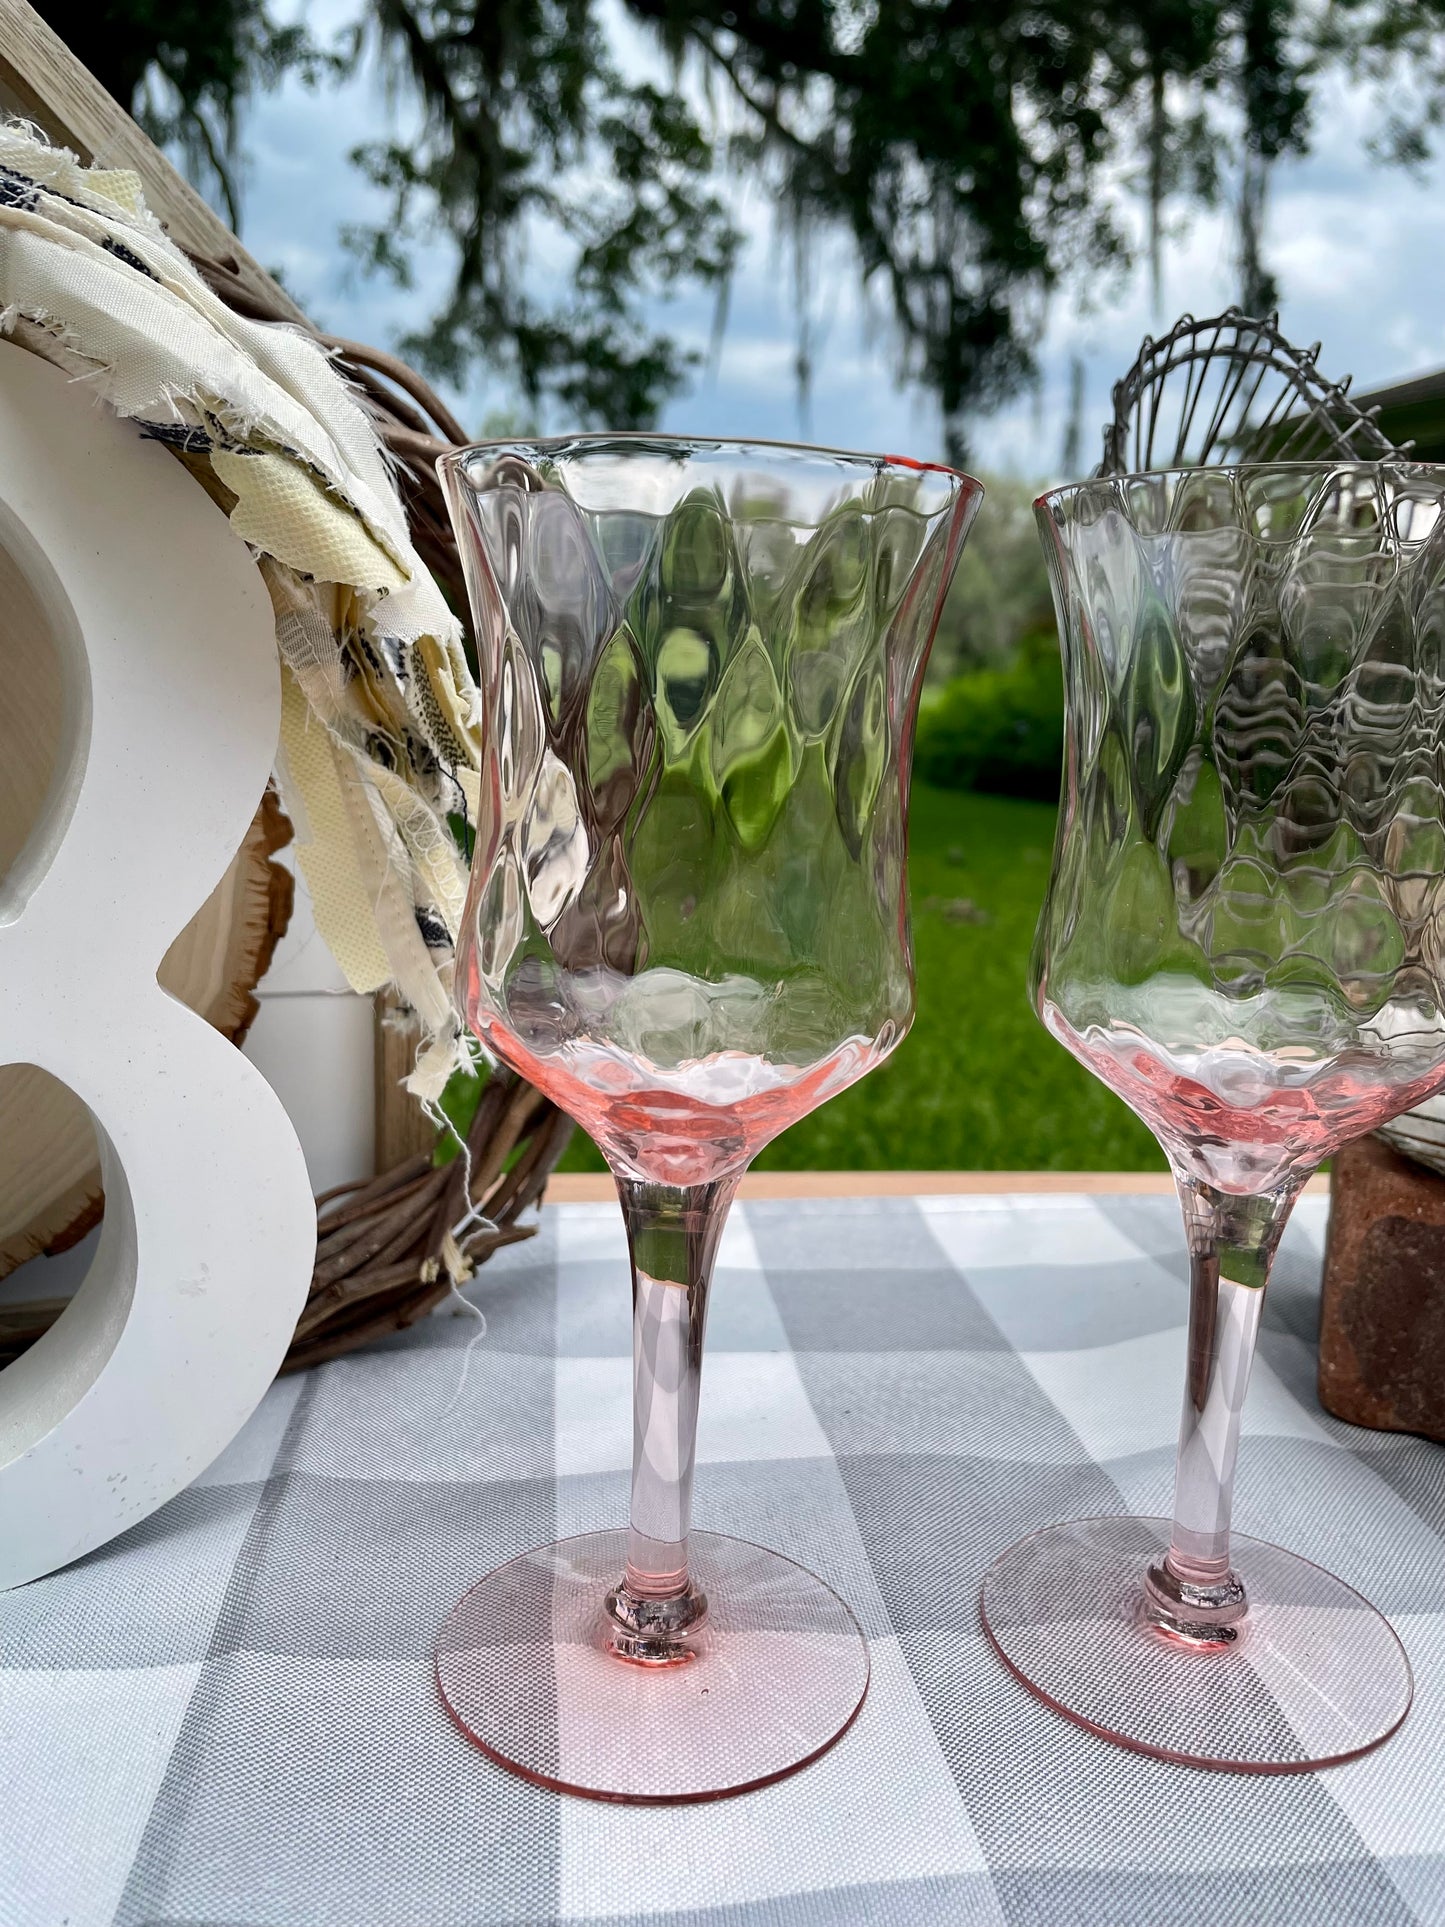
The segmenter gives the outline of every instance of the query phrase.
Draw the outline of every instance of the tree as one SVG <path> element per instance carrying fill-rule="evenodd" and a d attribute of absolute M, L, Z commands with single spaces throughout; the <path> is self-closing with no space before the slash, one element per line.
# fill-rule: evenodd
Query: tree
<path fill-rule="evenodd" d="M 685 377 L 686 361 L 666 334 L 648 326 L 647 304 L 657 291 L 690 279 L 725 288 L 738 241 L 715 177 L 718 154 L 685 98 L 654 83 L 627 79 L 599 23 L 595 0 L 373 0 L 371 28 L 391 69 L 407 73 L 426 116 L 421 140 L 372 143 L 357 150 L 358 163 L 393 200 L 387 220 L 349 237 L 371 266 L 406 280 L 410 262 L 395 237 L 422 226 L 447 238 L 457 263 L 451 293 L 429 325 L 402 345 L 431 371 L 457 380 L 481 354 L 510 377 L 529 407 L 553 396 L 572 419 L 624 427 L 645 425 Z M 549 308 L 530 289 L 523 257 L 544 229 L 572 250 L 570 288 Z"/>
<path fill-rule="evenodd" d="M 529 409 L 551 401 L 576 422 L 644 426 L 688 376 L 689 358 L 648 315 L 660 292 L 687 282 L 714 288 L 720 323 L 739 243 L 727 181 L 749 175 L 771 189 L 806 285 L 818 236 L 845 233 L 863 283 L 895 324 L 902 373 L 937 396 L 957 455 L 969 420 L 1027 383 L 1046 300 L 1063 281 L 1125 273 L 1134 253 L 1108 182 L 1133 177 L 1151 214 L 1146 250 L 1156 267 L 1165 210 L 1231 198 L 1237 214 L 1240 299 L 1258 310 L 1276 296 L 1262 244 L 1268 173 L 1279 156 L 1308 147 L 1313 91 L 1324 73 L 1347 66 L 1382 87 L 1380 152 L 1406 164 L 1422 160 L 1445 103 L 1445 0 L 621 0 L 626 31 L 665 65 L 649 79 L 629 72 L 604 28 L 601 0 L 356 0 L 361 12 L 347 58 L 374 47 L 423 113 L 420 138 L 368 143 L 355 158 L 391 198 L 387 220 L 350 238 L 372 268 L 405 280 L 411 268 L 404 235 L 439 234 L 451 248 L 455 275 L 443 307 L 404 347 L 434 372 L 458 378 L 476 361 L 507 378 Z M 178 119 L 225 177 L 225 140 L 244 88 L 280 60 L 319 59 L 303 35 L 287 43 L 257 0 L 108 0 L 93 17 L 62 22 L 75 48 L 126 99 L 164 75 Z M 567 258 L 560 293 L 544 301 L 526 259 L 541 242 Z M 809 374 L 806 326 L 799 347 L 800 380 Z"/>
<path fill-rule="evenodd" d="M 233 229 L 239 226 L 240 212 L 234 163 L 238 137 L 238 110 L 248 91 L 300 63 L 317 72 L 322 61 L 301 28 L 273 23 L 262 0 L 91 0 L 80 10 L 69 0 L 36 0 L 36 10 L 67 42 L 106 89 L 131 111 L 157 145 L 176 145 L 192 178 L 219 195 Z"/>

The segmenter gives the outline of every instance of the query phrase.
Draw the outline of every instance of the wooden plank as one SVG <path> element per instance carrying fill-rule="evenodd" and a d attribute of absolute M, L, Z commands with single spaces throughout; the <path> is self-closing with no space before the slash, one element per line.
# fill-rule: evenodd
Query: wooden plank
<path fill-rule="evenodd" d="M 381 1175 L 423 1150 L 430 1152 L 436 1144 L 437 1129 L 415 1098 L 403 1086 L 403 1081 L 413 1071 L 421 1041 L 421 1023 L 394 988 L 377 992 L 374 1001 L 374 1066 L 375 1171 Z"/>
<path fill-rule="evenodd" d="M 143 179 L 147 202 L 178 246 L 216 262 L 262 302 L 275 306 L 290 319 L 304 324 L 307 318 L 284 291 L 246 251 L 227 226 L 25 0 L 0 0 L 0 106 L 34 121 L 52 139 L 102 166 L 135 170 Z"/>
<path fill-rule="evenodd" d="M 1027 1172 L 982 1171 L 966 1172 L 865 1171 L 859 1172 L 753 1172 L 744 1177 L 739 1195 L 745 1199 L 802 1199 L 897 1196 L 1070 1194 L 1097 1195 L 1172 1195 L 1175 1186 L 1169 1174 L 1129 1172 Z M 554 1174 L 547 1187 L 546 1203 L 597 1202 L 616 1199 L 612 1180 L 604 1174 Z M 1305 1195 L 1328 1195 L 1329 1179 L 1318 1175 L 1305 1186 Z"/>

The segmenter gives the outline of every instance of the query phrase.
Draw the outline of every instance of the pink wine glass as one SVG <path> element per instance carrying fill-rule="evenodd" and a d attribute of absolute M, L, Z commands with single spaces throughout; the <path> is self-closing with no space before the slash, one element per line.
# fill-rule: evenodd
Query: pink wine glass
<path fill-rule="evenodd" d="M 443 1628 L 436 1653 L 440 1692 L 460 1727 L 505 1766 L 548 1785 L 601 1798 L 651 1801 L 714 1798 L 774 1780 L 815 1758 L 850 1725 L 868 1685 L 868 1650 L 851 1612 L 823 1582 L 781 1554 L 689 1528 L 703 1337 L 711 1274 L 729 1204 L 752 1157 L 780 1131 L 881 1062 L 910 1027 L 914 996 L 905 889 L 908 772 L 918 690 L 940 608 L 982 490 L 965 475 L 912 462 L 774 445 L 615 435 L 466 448 L 439 463 L 468 577 L 483 694 L 481 803 L 456 981 L 462 1011 L 487 1048 L 579 1120 L 610 1162 L 632 1252 L 635 1437 L 629 1527 L 562 1541 L 516 1558 L 471 1589 Z"/>
<path fill-rule="evenodd" d="M 1358 1755 L 1391 1735 L 1410 1708 L 1411 1670 L 1391 1626 L 1349 1587 L 1304 1559 L 1229 1530 L 1241 1414 L 1270 1266 L 1295 1196 L 1325 1156 L 1437 1090 L 1445 1076 L 1445 516 L 1445 470 L 1396 464 L 1275 465 L 1126 476 L 1053 491 L 1036 504 L 1064 643 L 1068 714 L 1065 785 L 1051 884 L 1035 943 L 1033 997 L 1047 1028 L 1152 1128 L 1170 1160 L 1183 1206 L 1191 1272 L 1186 1381 L 1172 1520 L 1109 1518 L 1050 1528 L 1003 1554 L 983 1584 L 984 1624 L 1006 1663 L 1042 1698 L 1099 1734 L 1178 1762 L 1265 1772 L 1293 1771 Z"/>

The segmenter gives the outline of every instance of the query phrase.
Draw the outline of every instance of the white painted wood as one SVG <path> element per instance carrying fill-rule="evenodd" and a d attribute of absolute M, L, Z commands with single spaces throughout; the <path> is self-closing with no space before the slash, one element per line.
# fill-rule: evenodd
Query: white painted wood
<path fill-rule="evenodd" d="M 243 1048 L 284 1104 L 300 1140 L 315 1193 L 371 1175 L 375 1167 L 374 1041 L 373 998 L 354 993 L 317 930 L 310 894 L 292 844 L 275 858 L 295 871 L 295 895 L 292 916 L 267 973 L 255 989 L 259 1009 Z"/>
<path fill-rule="evenodd" d="M 256 992 L 259 1009 L 243 1047 L 284 1105 L 302 1144 L 313 1190 L 318 1193 L 371 1174 L 375 1165 L 374 1028 L 373 998 L 353 992 L 316 928 L 311 899 L 293 845 L 279 855 L 295 869 L 295 899 L 290 923 Z"/>
<path fill-rule="evenodd" d="M 245 1052 L 281 1099 L 300 1140 L 312 1188 L 319 1194 L 344 1183 L 366 1179 L 375 1168 L 374 1025 L 371 998 L 351 994 L 303 993 L 260 998 L 260 1011 L 245 1042 Z"/>
<path fill-rule="evenodd" d="M 374 1070 L 374 1026 L 371 1000 L 354 994 L 300 993 L 260 999 L 260 1010 L 245 1043 L 246 1054 L 282 1099 L 302 1146 L 312 1187 L 319 1195 L 341 1184 L 366 1179 L 375 1167 Z"/>
<path fill-rule="evenodd" d="M 233 1438 L 278 1368 L 306 1294 L 316 1229 L 304 1158 L 280 1102 L 241 1053 L 158 987 L 154 975 L 166 948 L 213 887 L 243 836 L 273 760 L 279 721 L 278 672 L 270 607 L 256 568 L 215 507 L 174 459 L 34 355 L 0 343 L 0 542 L 31 585 L 67 665 L 67 729 L 43 818 L 0 885 L 0 1062 L 36 1062 L 69 1084 L 90 1106 L 103 1149 L 108 1211 L 93 1267 L 61 1321 L 0 1377 L 0 1586 L 14 1585 L 72 1560 L 147 1515 L 199 1473 Z"/>

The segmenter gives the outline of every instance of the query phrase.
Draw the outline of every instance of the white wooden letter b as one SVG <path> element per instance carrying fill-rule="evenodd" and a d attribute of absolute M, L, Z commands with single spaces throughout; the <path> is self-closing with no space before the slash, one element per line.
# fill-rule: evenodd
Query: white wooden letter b
<path fill-rule="evenodd" d="M 306 1295 L 315 1243 L 315 1212 L 299 1143 L 276 1097 L 240 1052 L 157 985 L 156 971 L 169 944 L 205 900 L 238 847 L 269 773 L 279 726 L 279 683 L 271 609 L 255 565 L 220 513 L 174 459 L 49 365 L 13 345 L 0 345 L 0 548 L 38 606 L 65 665 L 68 721 L 42 818 L 0 885 L 0 1063 L 34 1062 L 68 1084 L 92 1110 L 102 1154 L 107 1209 L 96 1261 L 65 1317 L 0 1377 L 0 1588 L 54 1570 L 143 1518 L 203 1470 L 239 1430 L 280 1365 Z"/>

